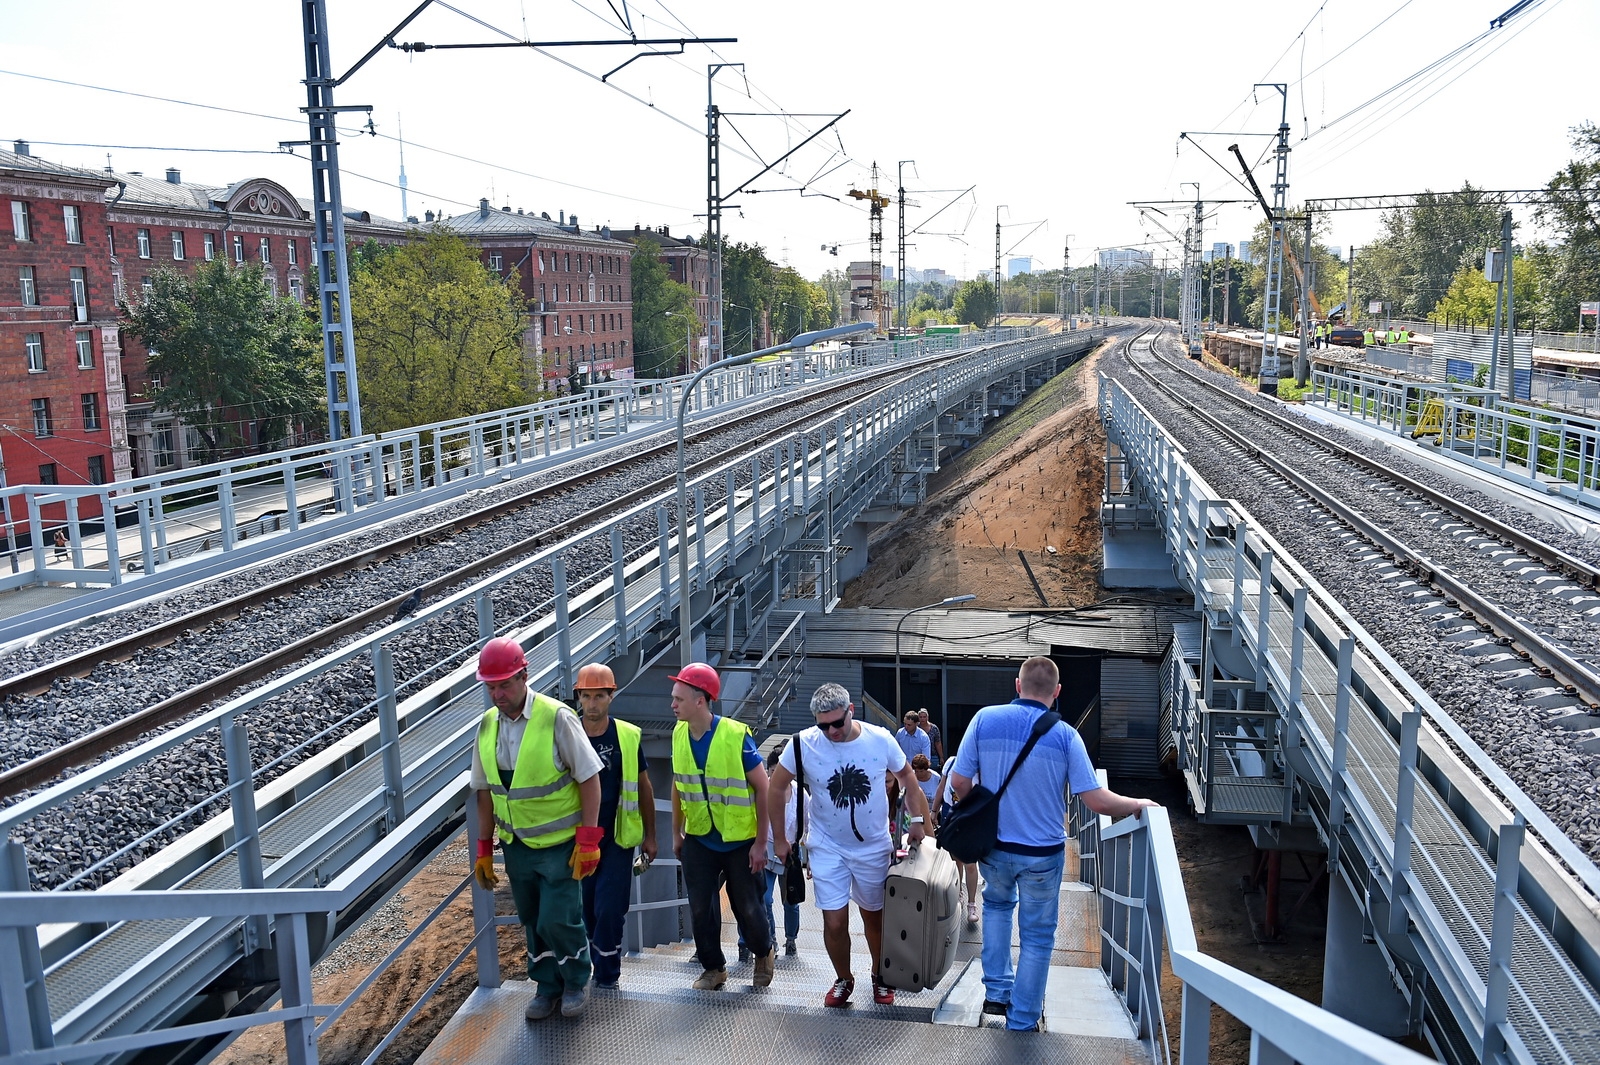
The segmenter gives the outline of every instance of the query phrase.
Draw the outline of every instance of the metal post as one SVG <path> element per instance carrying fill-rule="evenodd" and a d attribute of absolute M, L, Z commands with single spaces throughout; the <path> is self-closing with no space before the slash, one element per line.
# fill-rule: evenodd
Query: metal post
<path fill-rule="evenodd" d="M 628 615 L 625 578 L 625 551 L 621 527 L 613 526 L 610 535 L 610 546 L 612 558 L 612 591 L 616 631 L 615 650 L 618 655 L 625 653 L 631 642 L 628 626 Z"/>
<path fill-rule="evenodd" d="M 391 830 L 403 823 L 406 816 L 404 789 L 403 764 L 401 754 L 393 651 L 388 642 L 378 645 L 375 657 L 375 673 L 379 734 L 382 753 L 382 767 L 385 787 L 386 819 Z"/>
<path fill-rule="evenodd" d="M 0 975 L 0 1052 L 8 1055 L 55 1046 L 53 1029 L 36 926 L 27 925 L 0 929 Z M 32 890 L 24 845 L 18 840 L 6 840 L 0 860 L 0 891 L 26 892 Z"/>
<path fill-rule="evenodd" d="M 1290 128 L 1287 122 L 1287 84 L 1273 83 L 1268 86 L 1278 90 L 1282 97 L 1282 111 L 1278 136 L 1271 231 L 1268 250 L 1263 328 L 1271 330 L 1271 353 L 1264 348 L 1259 376 L 1259 392 L 1276 396 L 1280 361 L 1282 265 L 1284 246 L 1284 219 L 1287 195 L 1287 166 Z"/>
<path fill-rule="evenodd" d="M 1212 1003 L 1205 995 L 1190 985 L 1184 983 L 1181 996 L 1180 1042 L 1178 1065 L 1208 1065 L 1209 1058 Z"/>
<path fill-rule="evenodd" d="M 309 1006 L 314 1003 L 306 913 L 281 914 L 276 917 L 278 964 L 282 1007 L 286 1009 Z M 319 1060 L 315 1016 L 304 1016 L 284 1021 L 286 1059 L 289 1065 L 316 1065 Z"/>
<path fill-rule="evenodd" d="M 1330 835 L 1335 841 L 1345 819 L 1345 774 L 1348 746 L 1348 728 L 1350 708 L 1350 685 L 1352 677 L 1354 642 L 1352 637 L 1342 637 L 1339 643 L 1337 655 L 1337 679 L 1334 746 L 1332 754 L 1330 789 Z"/>
<path fill-rule="evenodd" d="M 495 893 L 478 885 L 474 876 L 471 892 L 473 928 L 476 939 L 475 958 L 478 986 L 484 988 L 498 988 L 501 983 L 497 936 L 492 930 L 496 917 Z M 476 794 L 469 791 L 466 818 L 470 854 L 477 854 L 477 842 L 481 839 Z"/>
<path fill-rule="evenodd" d="M 1312 270 L 1312 236 L 1313 224 L 1311 212 L 1307 211 L 1304 220 L 1302 266 L 1302 284 L 1300 341 L 1295 364 L 1296 386 L 1305 387 L 1309 374 L 1309 352 L 1311 340 L 1311 304 L 1313 279 Z"/>
<path fill-rule="evenodd" d="M 1248 526 L 1246 521 L 1240 520 L 1234 529 L 1235 543 L 1233 565 L 1233 580 L 1231 610 L 1233 618 L 1240 619 L 1243 615 L 1243 588 L 1244 572 L 1247 560 L 1246 549 Z M 1231 628 L 1230 644 L 1238 647 L 1243 640 L 1239 625 L 1235 623 Z"/>
<path fill-rule="evenodd" d="M 1504 293 L 1506 317 L 1507 351 L 1507 397 L 1518 399 L 1516 386 L 1515 321 L 1514 290 L 1514 272 L 1511 211 L 1505 211 L 1502 217 L 1502 253 L 1504 261 Z"/>
<path fill-rule="evenodd" d="M 1270 620 L 1272 601 L 1271 575 L 1273 556 L 1271 550 L 1263 552 L 1259 566 L 1258 613 L 1256 639 L 1256 690 L 1264 693 L 1267 689 L 1267 663 L 1270 635 Z"/>
<path fill-rule="evenodd" d="M 558 553 L 551 561 L 557 641 L 559 691 L 563 694 L 572 690 L 575 673 L 573 666 L 569 612 L 567 571 L 564 555 Z"/>
<path fill-rule="evenodd" d="M 265 884 L 263 861 L 259 837 L 259 821 L 253 779 L 253 770 L 247 728 L 236 722 L 231 722 L 221 729 L 229 777 L 229 794 L 240 886 L 244 888 L 263 888 Z M 255 915 L 245 921 L 245 952 L 250 953 L 266 948 L 270 935 L 265 915 Z"/>
<path fill-rule="evenodd" d="M 329 440 L 362 436 L 353 330 L 349 326 L 350 302 L 348 263 L 338 157 L 336 120 L 340 110 L 333 103 L 334 80 L 330 59 L 325 0 L 302 0 L 310 155 L 313 179 L 313 207 L 329 423 Z M 367 107 L 343 110 L 371 110 Z"/>
<path fill-rule="evenodd" d="M 914 164 L 914 160 L 900 160 L 897 165 L 898 203 L 898 226 L 897 247 L 898 257 L 897 274 L 896 323 L 899 330 L 904 332 L 908 323 L 905 302 L 906 268 L 906 240 L 905 221 L 906 193 L 903 180 L 903 166 L 909 162 Z"/>
<path fill-rule="evenodd" d="M 708 291 L 709 307 L 707 366 L 713 365 L 722 358 L 724 346 L 723 324 L 722 227 L 722 199 L 721 195 L 719 113 L 713 100 L 713 85 L 716 74 L 723 68 L 743 68 L 743 63 L 718 63 L 707 66 L 707 238 L 709 265 Z"/>
<path fill-rule="evenodd" d="M 1496 876 L 1485 1003 L 1483 1048 L 1480 1060 L 1487 1062 L 1499 1055 L 1506 1045 L 1503 1029 L 1507 1022 L 1516 915 L 1516 901 L 1520 867 L 1520 852 L 1525 832 L 1524 818 L 1519 813 L 1511 823 L 1501 826 L 1496 861 Z"/>
<path fill-rule="evenodd" d="M 1412 827 L 1415 793 L 1416 770 L 1418 759 L 1418 737 L 1421 718 L 1421 709 L 1415 706 L 1402 716 L 1395 821 L 1395 830 L 1391 870 L 1389 932 L 1396 936 L 1406 932 L 1408 921 L 1403 899 L 1406 889 L 1406 878 L 1410 872 L 1412 843 L 1414 838 Z"/>

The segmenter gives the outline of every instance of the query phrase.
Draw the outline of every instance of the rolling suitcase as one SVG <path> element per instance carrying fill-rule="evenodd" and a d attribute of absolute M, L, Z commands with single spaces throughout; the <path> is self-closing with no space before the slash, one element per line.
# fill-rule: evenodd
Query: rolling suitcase
<path fill-rule="evenodd" d="M 890 868 L 885 886 L 882 951 L 879 976 L 888 986 L 905 991 L 919 991 L 938 984 L 952 964 L 959 934 L 960 886 L 962 868 L 929 837 Z"/>

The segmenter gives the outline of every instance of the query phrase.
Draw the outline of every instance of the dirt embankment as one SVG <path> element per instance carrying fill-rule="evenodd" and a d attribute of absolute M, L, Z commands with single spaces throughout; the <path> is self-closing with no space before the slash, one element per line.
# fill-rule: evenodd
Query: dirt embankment
<path fill-rule="evenodd" d="M 1101 462 L 1106 442 L 1096 410 L 1095 378 L 1098 350 L 1033 393 L 983 438 L 930 479 L 928 500 L 877 533 L 870 544 L 871 564 L 842 594 L 843 606 L 906 607 L 920 605 L 931 590 L 938 595 L 969 592 L 978 596 L 977 605 L 997 609 L 1088 605 L 1099 597 Z"/>

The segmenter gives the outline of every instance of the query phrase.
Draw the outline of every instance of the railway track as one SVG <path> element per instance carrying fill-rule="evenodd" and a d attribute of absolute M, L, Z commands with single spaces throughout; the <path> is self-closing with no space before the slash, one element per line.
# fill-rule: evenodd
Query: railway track
<path fill-rule="evenodd" d="M 1593 812 L 1600 676 L 1600 602 L 1591 592 L 1597 569 L 1576 539 L 1484 498 L 1421 481 L 1427 472 L 1407 470 L 1397 458 L 1376 459 L 1336 429 L 1312 428 L 1245 392 L 1231 379 L 1211 380 L 1179 354 L 1163 352 L 1164 336 L 1147 334 L 1119 348 L 1110 367 L 1186 447 L 1191 461 L 1217 492 L 1240 500 L 1339 600 L 1592 858 L 1600 855 L 1600 821 Z"/>
<path fill-rule="evenodd" d="M 424 551 L 580 491 L 593 495 L 597 487 L 617 481 L 615 489 L 600 492 L 606 510 L 626 508 L 659 492 L 674 481 L 676 471 L 639 481 L 633 470 L 674 453 L 675 437 L 667 431 L 660 439 L 540 485 L 235 595 L 0 679 L 0 700 L 12 717 L 27 716 L 16 704 L 51 693 L 63 680 L 86 677 L 110 663 L 135 663 L 151 649 L 183 648 L 220 623 L 238 621 L 267 606 Z M 592 525 L 597 508 L 590 506 L 465 558 L 452 559 L 451 568 L 330 621 L 297 629 L 295 638 L 218 671 L 206 679 L 71 738 L 0 773 L 0 800 L 15 796 L 179 719 L 388 619 L 412 597 L 432 598 Z M 942 355 L 898 365 L 812 393 L 800 410 L 785 418 L 784 403 L 764 405 L 689 435 L 688 443 L 715 443 L 765 420 L 773 421 L 731 446 L 756 451 L 764 442 L 792 431 L 797 423 L 819 420 L 881 386 L 884 378 L 945 361 L 954 356 Z M 690 474 L 726 461 L 727 451 L 719 446 L 710 456 L 689 464 Z"/>

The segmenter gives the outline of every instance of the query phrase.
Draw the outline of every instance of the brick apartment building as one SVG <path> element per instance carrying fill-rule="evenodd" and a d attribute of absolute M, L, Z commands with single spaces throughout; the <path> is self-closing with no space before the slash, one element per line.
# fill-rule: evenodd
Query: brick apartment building
<path fill-rule="evenodd" d="M 479 246 L 484 263 L 503 278 L 515 269 L 531 316 L 526 351 L 547 391 L 566 392 L 575 380 L 578 385 L 633 378 L 631 279 L 632 244 L 612 238 L 609 229 L 600 227 L 585 234 L 575 218 L 562 213 L 558 220 L 504 207 L 494 210 L 484 198 L 476 211 L 448 217 L 427 217 L 424 222 L 447 229 Z"/>
<path fill-rule="evenodd" d="M 661 246 L 661 259 L 667 267 L 671 279 L 690 288 L 694 293 L 694 312 L 703 324 L 710 316 L 709 288 L 710 262 L 708 250 L 692 238 L 673 237 L 666 226 L 654 228 L 637 226 L 631 231 L 618 234 L 624 239 L 635 244 L 646 238 Z"/>
<path fill-rule="evenodd" d="M 227 186 L 185 182 L 176 168 L 159 178 L 65 166 L 34 157 L 24 141 L 0 153 L 0 207 L 11 223 L 0 239 L 0 467 L 8 484 L 86 485 L 190 467 L 190 433 L 178 418 L 153 408 L 145 347 L 120 329 L 118 299 L 137 299 L 159 269 L 192 270 L 196 264 L 217 258 L 263 264 L 278 292 L 307 297 L 315 265 L 314 228 L 308 203 L 268 178 L 248 178 Z M 352 243 L 406 240 L 406 225 L 347 209 L 347 239 Z"/>

